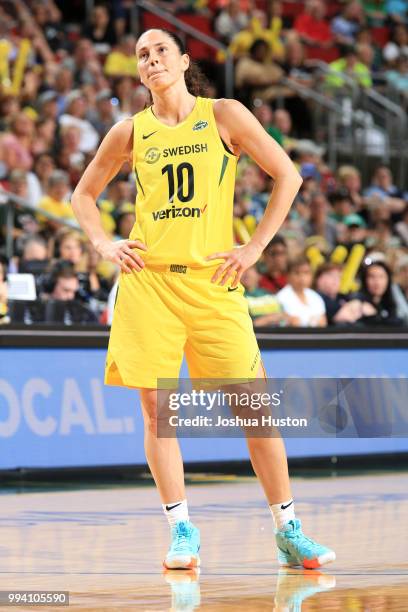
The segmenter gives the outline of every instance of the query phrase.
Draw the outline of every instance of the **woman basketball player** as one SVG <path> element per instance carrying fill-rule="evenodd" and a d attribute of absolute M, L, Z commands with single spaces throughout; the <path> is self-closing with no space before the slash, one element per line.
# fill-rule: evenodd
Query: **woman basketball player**
<path fill-rule="evenodd" d="M 161 497 L 163 508 L 171 527 L 171 545 L 164 562 L 166 568 L 187 568 L 199 565 L 200 531 L 190 522 L 185 495 L 183 465 L 177 438 L 157 437 L 157 382 L 159 378 L 177 379 L 184 351 L 191 378 L 264 378 L 264 371 L 240 279 L 243 271 L 255 263 L 284 220 L 301 183 L 301 178 L 287 155 L 264 130 L 249 110 L 236 100 L 199 97 L 202 92 L 182 43 L 173 33 L 158 28 L 141 34 L 136 47 L 140 80 L 151 92 L 153 104 L 132 118 L 121 121 L 110 130 L 76 188 L 72 198 L 72 205 L 78 221 L 102 257 L 120 265 L 121 274 L 106 363 L 105 382 L 139 389 L 145 425 L 145 450 L 148 463 Z M 279 562 L 283 565 L 302 565 L 307 568 L 319 567 L 335 558 L 334 552 L 305 537 L 295 516 L 289 481 L 285 448 L 281 438 L 246 438 L 252 465 L 262 485 L 274 519 Z M 232 218 L 236 164 L 241 151 L 245 152 L 274 179 L 274 188 L 264 215 L 247 245 L 233 249 Z M 111 241 L 103 231 L 95 200 L 127 160 L 131 160 L 137 183 L 136 221 L 128 240 Z"/>

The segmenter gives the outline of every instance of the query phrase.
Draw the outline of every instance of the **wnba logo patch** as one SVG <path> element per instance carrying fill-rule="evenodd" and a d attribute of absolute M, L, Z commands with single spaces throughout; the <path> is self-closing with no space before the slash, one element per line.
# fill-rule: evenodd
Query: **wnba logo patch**
<path fill-rule="evenodd" d="M 204 120 L 198 120 L 194 125 L 192 129 L 194 130 L 192 131 L 198 131 L 204 129 L 208 126 L 208 122 Z"/>
<path fill-rule="evenodd" d="M 144 159 L 148 164 L 152 164 L 156 163 L 159 159 L 161 154 L 159 149 L 156 147 L 151 147 L 146 151 Z"/>

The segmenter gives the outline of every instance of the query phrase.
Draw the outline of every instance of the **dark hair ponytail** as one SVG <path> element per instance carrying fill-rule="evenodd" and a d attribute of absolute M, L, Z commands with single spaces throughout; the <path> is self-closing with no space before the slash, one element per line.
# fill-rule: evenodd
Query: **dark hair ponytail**
<path fill-rule="evenodd" d="M 206 76 L 198 65 L 190 59 L 190 63 L 189 67 L 184 73 L 187 89 L 192 95 L 205 97 L 208 96 L 209 82 Z M 170 37 L 177 46 L 181 55 L 186 54 L 187 52 L 184 44 L 181 38 L 175 33 L 164 28 L 156 28 L 164 33 L 169 37 Z M 150 95 L 152 100 L 151 93 Z"/>

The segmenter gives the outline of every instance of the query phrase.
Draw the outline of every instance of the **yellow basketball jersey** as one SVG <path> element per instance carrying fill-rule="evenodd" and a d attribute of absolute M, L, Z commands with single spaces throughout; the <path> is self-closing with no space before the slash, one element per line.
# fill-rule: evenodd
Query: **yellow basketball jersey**
<path fill-rule="evenodd" d="M 149 249 L 142 256 L 147 265 L 186 265 L 194 267 L 213 266 L 215 261 L 206 262 L 204 258 L 211 253 L 232 249 L 233 245 L 232 216 L 237 157 L 228 151 L 219 136 L 213 111 L 213 99 L 197 97 L 193 110 L 184 121 L 175 126 L 167 126 L 154 117 L 151 106 L 134 116 L 133 163 L 137 187 L 136 208 L 136 220 L 129 239 L 140 239 Z"/>

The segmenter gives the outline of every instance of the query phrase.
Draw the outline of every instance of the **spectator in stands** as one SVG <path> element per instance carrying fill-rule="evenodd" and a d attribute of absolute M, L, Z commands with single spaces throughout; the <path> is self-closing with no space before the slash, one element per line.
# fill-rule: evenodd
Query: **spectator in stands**
<path fill-rule="evenodd" d="M 401 215 L 401 221 L 396 222 L 395 229 L 397 234 L 400 238 L 404 246 L 408 248 L 408 204 Z"/>
<path fill-rule="evenodd" d="M 48 0 L 45 2 L 36 2 L 31 5 L 32 14 L 36 24 L 43 33 L 49 47 L 54 52 L 68 47 L 66 37 L 66 29 L 63 21 L 61 12 L 53 1 Z"/>
<path fill-rule="evenodd" d="M 9 191 L 13 194 L 25 200 L 29 199 L 28 198 L 28 183 L 27 172 L 19 169 L 15 169 L 10 173 L 9 184 Z"/>
<path fill-rule="evenodd" d="M 306 87 L 313 87 L 314 80 L 313 69 L 305 63 L 305 48 L 303 44 L 300 40 L 294 38 L 288 40 L 286 46 L 286 53 L 284 62 L 281 64 L 287 78 L 294 83 Z M 312 118 L 307 101 L 306 101 L 294 91 L 291 90 L 286 93 L 284 100 L 284 106 L 290 113 L 294 121 L 296 132 L 299 137 L 304 137 L 311 136 L 312 122 Z"/>
<path fill-rule="evenodd" d="M 357 55 L 358 61 L 365 65 L 371 74 L 374 68 L 374 61 L 375 55 L 374 48 L 370 44 L 364 43 L 360 43 L 356 45 Z"/>
<path fill-rule="evenodd" d="M 408 101 L 408 56 L 402 55 L 396 60 L 395 70 L 389 70 L 386 74 L 388 82 L 392 87 L 405 96 Z"/>
<path fill-rule="evenodd" d="M 381 163 L 376 169 L 372 178 L 371 184 L 368 188 L 364 190 L 364 195 L 367 200 L 369 205 L 372 204 L 376 207 L 379 201 L 384 205 L 390 208 L 392 213 L 400 213 L 405 209 L 406 205 L 402 191 L 398 187 L 393 184 L 393 179 L 391 171 L 389 167 Z"/>
<path fill-rule="evenodd" d="M 48 181 L 52 173 L 56 168 L 54 159 L 49 153 L 43 153 L 38 155 L 34 162 L 33 173 L 36 179 L 34 200 L 37 207 L 41 198 L 45 195 Z"/>
<path fill-rule="evenodd" d="M 108 186 L 106 192 L 106 197 L 99 200 L 98 205 L 101 211 L 110 216 L 115 226 L 116 223 L 116 215 L 121 205 L 128 204 L 132 205 L 134 201 L 134 186 L 130 183 L 128 175 L 121 173 L 119 173 Z"/>
<path fill-rule="evenodd" d="M 304 12 L 297 16 L 293 24 L 294 29 L 299 35 L 303 43 L 309 46 L 315 46 L 327 48 L 332 44 L 330 28 L 325 18 L 326 10 L 325 4 L 320 0 L 307 0 L 305 3 L 305 8 Z"/>
<path fill-rule="evenodd" d="M 332 211 L 329 216 L 336 222 L 343 222 L 344 218 L 354 212 L 353 208 L 353 204 L 348 191 L 345 189 L 340 189 L 329 195 L 329 200 L 332 207 Z"/>
<path fill-rule="evenodd" d="M 83 34 L 84 38 L 90 39 L 94 44 L 95 48 L 100 55 L 107 55 L 112 47 L 116 44 L 116 35 L 112 19 L 110 17 L 109 9 L 107 4 L 98 4 L 92 10 L 91 17 L 88 23 L 84 25 Z"/>
<path fill-rule="evenodd" d="M 388 17 L 392 23 L 396 24 L 407 23 L 407 7 L 406 0 L 386 0 L 386 10 Z"/>
<path fill-rule="evenodd" d="M 351 200 L 355 211 L 359 211 L 363 205 L 361 175 L 358 169 L 353 166 L 343 165 L 337 169 L 337 178 L 340 188 L 346 189 Z"/>
<path fill-rule="evenodd" d="M 37 107 L 41 118 L 45 120 L 48 119 L 57 120 L 58 114 L 58 105 L 57 103 L 58 95 L 56 91 L 48 90 L 41 94 L 38 98 L 38 102 Z"/>
<path fill-rule="evenodd" d="M 30 67 L 36 64 L 54 63 L 54 55 L 49 46 L 41 28 L 36 23 L 32 16 L 31 12 L 23 2 L 13 2 L 16 11 L 17 23 L 17 28 L 13 27 L 13 43 L 19 47 L 24 40 L 29 40 L 30 46 L 30 56 L 28 59 L 28 64 Z"/>
<path fill-rule="evenodd" d="M 253 19 L 249 19 L 246 26 L 240 31 L 234 35 L 229 45 L 228 49 L 231 55 L 232 55 L 237 59 L 248 55 L 251 46 L 255 40 L 262 37 L 256 36 L 256 26 L 255 28 Z M 218 60 L 225 60 L 225 53 L 218 53 Z M 271 50 L 268 48 L 268 55 L 270 55 Z"/>
<path fill-rule="evenodd" d="M 351 77 L 362 87 L 372 87 L 372 80 L 369 68 L 359 60 L 356 48 L 353 46 L 346 46 L 342 48 L 342 57 L 329 64 L 330 72 L 326 77 L 326 83 L 330 88 L 337 89 L 347 86 L 347 82 L 341 73 L 344 73 Z"/>
<path fill-rule="evenodd" d="M 326 172 L 326 168 L 322 158 L 325 152 L 324 146 L 318 145 L 311 140 L 307 139 L 301 139 L 296 142 L 295 148 L 295 152 L 297 155 L 297 162 L 300 167 L 300 171 L 303 178 L 311 178 L 320 183 L 321 181 L 323 171 Z"/>
<path fill-rule="evenodd" d="M 96 111 L 92 123 L 94 127 L 97 131 L 100 139 L 102 139 L 114 124 L 116 121 L 114 113 L 114 107 L 112 103 L 112 92 L 108 89 L 104 89 L 96 95 Z"/>
<path fill-rule="evenodd" d="M 398 248 L 401 244 L 400 237 L 395 235 L 392 223 L 390 219 L 377 219 L 374 224 L 374 229 L 370 232 L 370 236 L 366 243 L 372 248 L 387 252 L 391 252 L 392 250 Z M 376 212 L 380 212 L 378 208 Z"/>
<path fill-rule="evenodd" d="M 79 232 L 67 228 L 63 228 L 56 234 L 56 243 L 58 258 L 71 263 L 72 266 L 77 273 L 83 269 L 84 265 L 84 243 Z"/>
<path fill-rule="evenodd" d="M 224 44 L 229 44 L 235 35 L 242 31 L 247 25 L 249 20 L 247 15 L 240 10 L 239 1 L 237 0 L 229 0 L 227 6 L 220 12 L 215 20 L 214 29 L 216 33 Z"/>
<path fill-rule="evenodd" d="M 268 61 L 272 59 L 279 61 L 284 58 L 284 45 L 281 39 L 282 20 L 279 14 L 281 11 L 280 2 L 273 2 L 271 8 L 271 20 L 268 28 L 266 13 L 260 10 L 255 10 L 244 28 L 234 36 L 229 46 L 229 50 L 232 55 L 237 58 L 248 55 L 251 47 L 256 40 L 264 40 L 267 44 L 267 50 L 266 57 Z"/>
<path fill-rule="evenodd" d="M 252 94 L 253 97 L 257 97 L 265 101 L 273 99 L 282 93 L 282 87 L 277 86 L 283 75 L 282 69 L 275 63 L 267 60 L 268 52 L 268 45 L 263 39 L 258 39 L 251 45 L 249 57 L 243 57 L 238 60 L 235 71 L 236 87 L 245 95 Z"/>
<path fill-rule="evenodd" d="M 382 261 L 371 261 L 368 257 L 361 273 L 361 290 L 358 295 L 362 303 L 359 323 L 370 326 L 375 325 L 384 325 L 399 326 L 404 323 L 397 313 L 397 304 L 392 291 L 392 274 L 387 264 Z"/>
<path fill-rule="evenodd" d="M 293 131 L 293 125 L 292 118 L 289 112 L 285 109 L 277 109 L 274 114 L 274 121 L 273 125 L 282 135 L 282 145 L 284 149 L 288 152 L 296 147 L 297 141 L 294 136 Z"/>
<path fill-rule="evenodd" d="M 32 148 L 35 132 L 35 127 L 33 119 L 26 113 L 22 111 L 13 117 L 10 122 L 10 131 L 0 135 L 0 159 L 9 173 L 15 169 L 25 170 L 26 171 L 31 169 L 33 163 Z"/>
<path fill-rule="evenodd" d="M 66 97 L 66 108 L 64 114 L 60 116 L 59 123 L 62 129 L 68 126 L 74 126 L 78 128 L 80 132 L 79 150 L 84 153 L 89 153 L 95 150 L 99 142 L 99 137 L 97 132 L 90 122 L 86 119 L 87 109 L 87 105 L 85 97 L 81 90 L 74 90 Z"/>
<path fill-rule="evenodd" d="M 258 286 L 259 278 L 259 273 L 254 265 L 245 271 L 241 278 L 241 281 L 245 288 L 245 296 L 248 302 L 248 310 L 253 322 L 254 327 L 275 326 L 283 326 L 291 324 L 291 317 L 284 313 L 280 304 L 276 297 Z"/>
<path fill-rule="evenodd" d="M 77 275 L 73 269 L 64 263 L 58 263 L 52 272 L 49 281 L 49 292 L 46 298 L 46 317 L 48 322 L 60 322 L 65 324 L 80 323 L 97 323 L 97 316 L 87 307 L 77 299 L 77 293 L 79 289 L 79 281 Z M 66 307 L 62 304 L 67 302 Z"/>
<path fill-rule="evenodd" d="M 35 139 L 33 143 L 32 150 L 33 154 L 37 156 L 43 153 L 46 153 L 52 149 L 54 145 L 56 137 L 56 132 L 57 124 L 55 120 L 50 118 L 44 118 L 37 122 Z"/>
<path fill-rule="evenodd" d="M 274 0 L 270 4 L 270 22 L 268 26 L 268 18 L 266 12 L 259 10 L 254 10 L 252 19 L 251 19 L 253 31 L 256 38 L 260 38 L 266 41 L 269 45 L 271 57 L 278 62 L 284 60 L 285 50 L 285 46 L 281 36 L 282 32 L 282 2 Z"/>
<path fill-rule="evenodd" d="M 291 323 L 295 326 L 310 327 L 325 327 L 327 323 L 325 304 L 321 296 L 311 288 L 313 276 L 311 266 L 307 258 L 303 256 L 291 262 L 288 269 L 288 284 L 278 292 L 277 297 L 285 313 L 292 317 Z"/>
<path fill-rule="evenodd" d="M 365 244 L 368 235 L 367 226 L 365 220 L 359 214 L 353 213 L 344 217 L 342 223 L 345 229 L 342 235 L 341 242 L 350 249 L 350 248 L 356 244 Z"/>
<path fill-rule="evenodd" d="M 312 197 L 310 202 L 309 211 L 310 211 L 309 218 L 304 224 L 303 227 L 306 237 L 315 236 L 322 236 L 332 249 L 337 243 L 337 237 L 338 233 L 336 221 L 328 216 L 329 208 L 329 204 L 324 194 L 317 191 Z"/>
<path fill-rule="evenodd" d="M 382 49 L 374 40 L 371 29 L 367 27 L 362 27 L 358 33 L 356 37 L 356 45 L 367 45 L 371 48 L 373 55 L 372 69 L 374 72 L 378 72 L 382 70 Z"/>
<path fill-rule="evenodd" d="M 16 250 L 19 250 L 19 244 L 25 232 L 34 232 L 39 230 L 38 225 L 30 214 L 27 214 L 26 210 L 19 207 L 15 210 L 14 227 L 10 232 L 15 239 L 14 245 Z M 8 190 L 14 195 L 22 199 L 24 203 L 31 204 L 29 196 L 29 189 L 30 185 L 29 178 L 29 174 L 20 170 L 14 170 L 10 175 Z M 5 224 L 6 222 L 6 210 L 0 206 L 0 235 L 5 234 L 9 231 Z M 4 228 L 2 226 L 4 222 Z"/>
<path fill-rule="evenodd" d="M 135 222 L 135 209 L 134 205 L 129 203 L 125 203 L 118 208 L 116 212 L 116 233 L 119 237 L 124 239 L 128 239 Z"/>
<path fill-rule="evenodd" d="M 320 185 L 315 175 L 314 176 L 310 175 L 302 175 L 303 182 L 297 196 L 296 197 L 294 207 L 292 207 L 292 211 L 296 211 L 296 215 L 299 219 L 301 226 L 309 219 L 310 209 L 310 202 L 315 193 L 319 192 L 320 188 Z"/>
<path fill-rule="evenodd" d="M 266 103 L 263 103 L 259 100 L 255 100 L 253 106 L 252 111 L 254 115 L 258 120 L 270 136 L 271 136 L 282 146 L 283 142 L 283 138 L 282 134 L 278 128 L 274 126 L 273 121 L 274 114 L 270 105 Z"/>
<path fill-rule="evenodd" d="M 78 288 L 77 293 L 80 300 L 84 302 L 89 302 L 91 298 L 98 299 L 107 299 L 108 293 L 108 288 L 103 280 L 98 275 L 96 271 L 96 264 L 91 266 L 91 272 L 88 271 L 88 264 L 89 256 L 86 245 L 81 236 L 78 232 L 63 228 L 57 235 L 57 246 L 59 255 L 59 259 L 70 263 L 78 278 Z M 92 258 L 93 263 L 95 258 Z"/>
<path fill-rule="evenodd" d="M 116 108 L 116 117 L 117 121 L 127 118 L 132 116 L 132 104 L 131 100 L 134 89 L 134 79 L 128 76 L 123 76 L 116 79 L 113 84 L 113 89 L 114 97 L 118 100 L 118 104 Z"/>
<path fill-rule="evenodd" d="M 402 55 L 408 57 L 408 27 L 404 24 L 399 24 L 394 27 L 390 41 L 385 46 L 383 50 L 383 57 L 387 64 L 390 68 L 394 67 L 398 58 Z"/>
<path fill-rule="evenodd" d="M 386 19 L 386 11 L 385 0 L 363 0 L 362 4 L 365 16 L 366 16 L 368 25 L 378 27 L 383 25 Z"/>
<path fill-rule="evenodd" d="M 61 66 L 55 76 L 54 88 L 57 94 L 57 98 L 58 116 L 65 111 L 66 101 L 68 95 L 72 92 L 74 83 L 73 73 L 71 69 Z"/>
<path fill-rule="evenodd" d="M 151 103 L 149 92 L 135 77 L 134 38 L 123 35 L 129 25 L 124 19 L 120 29 L 106 20 L 107 8 L 95 8 L 91 37 L 85 37 L 80 24 L 82 3 L 60 3 L 58 9 L 54 0 L 29 0 L 22 3 L 9 1 L 0 6 L 0 37 L 9 49 L 9 61 L 0 66 L 0 81 L 6 75 L 12 79 L 24 37 L 30 40 L 31 48 L 19 92 L 11 94 L 4 86 L 0 98 L 0 178 L 2 186 L 35 206 L 43 199 L 46 208 L 63 219 L 73 218 L 68 197 L 92 155 L 94 149 L 84 152 L 79 144 L 89 131 L 82 121 L 90 125 L 97 143 L 117 120 L 132 116 Z M 268 18 L 252 0 L 210 0 L 208 10 L 237 13 L 235 6 L 239 6 L 242 29 L 235 32 L 230 48 L 247 71 L 243 94 L 249 89 L 254 95 L 253 112 L 263 126 L 289 153 L 298 166 L 304 180 L 300 193 L 280 231 L 284 241 L 264 255 L 265 274 L 260 278 L 261 288 L 256 287 L 256 269 L 248 283 L 247 293 L 256 303 L 256 325 L 285 323 L 286 314 L 280 314 L 274 294 L 286 285 L 288 261 L 313 243 L 313 235 L 323 233 L 330 248 L 338 244 L 349 248 L 358 243 L 368 249 L 386 249 L 387 261 L 396 262 L 402 289 L 408 297 L 408 281 L 402 281 L 408 264 L 400 264 L 408 247 L 408 197 L 400 183 L 395 186 L 390 170 L 382 165 L 375 173 L 370 185 L 363 192 L 359 170 L 351 165 L 337 169 L 338 186 L 334 184 L 320 153 L 313 158 L 312 136 L 302 131 L 306 124 L 316 127 L 303 111 L 293 107 L 292 102 L 298 100 L 278 81 L 284 73 L 300 84 L 314 83 L 304 57 L 325 56 L 324 50 L 333 43 L 321 0 L 306 1 L 306 11 L 294 18 L 298 31 L 290 29 L 291 16 L 282 31 L 282 4 L 279 0 L 267 2 Z M 340 41 L 344 25 L 346 33 L 351 29 L 357 61 L 369 70 L 379 66 L 378 60 L 371 62 L 374 45 L 380 60 L 381 74 L 374 73 L 374 86 L 383 85 L 383 77 L 389 69 L 390 79 L 406 88 L 407 65 L 401 60 L 401 72 L 396 69 L 398 57 L 408 57 L 407 0 L 385 0 L 392 37 L 382 52 L 376 32 L 365 26 L 356 2 L 343 2 L 341 20 L 334 20 Z M 14 251 L 18 255 L 10 260 L 9 272 L 32 271 L 38 279 L 53 254 L 54 233 L 62 227 L 21 209 L 17 210 L 12 234 Z M 252 232 L 265 208 L 265 185 L 270 179 L 242 157 L 239 167 L 234 204 L 234 234 L 242 244 Z M 134 220 L 134 201 L 136 186 L 129 179 L 131 167 L 126 163 L 117 181 L 111 184 L 98 202 L 107 235 L 127 237 Z M 77 273 L 100 283 L 101 291 L 90 291 L 85 295 L 102 299 L 105 289 L 110 287 L 112 268 L 103 272 L 97 255 L 86 246 L 77 265 L 67 253 L 68 242 L 62 246 L 63 255 L 74 263 Z M 378 22 L 382 12 L 382 0 L 364 0 L 364 6 Z M 60 182 L 60 191 L 47 188 L 56 169 L 67 171 L 68 179 Z M 105 57 L 109 50 L 105 44 L 106 31 L 120 33 L 120 45 Z M 5 252 L 5 206 L 0 208 L 0 248 Z M 173 11 L 192 7 L 190 0 L 162 3 Z M 269 103 L 277 96 L 284 99 L 284 107 L 273 110 Z M 336 73 L 333 93 L 341 96 L 341 75 Z M 255 41 L 256 57 L 240 61 Z M 348 300 L 348 308 L 356 307 L 357 317 L 361 316 L 360 300 Z M 330 274 L 338 281 L 339 271 L 328 272 L 326 279 L 330 283 Z M 67 117 L 79 120 L 75 124 L 63 125 Z M 356 77 L 364 86 L 367 82 L 365 73 Z M 354 66 L 342 65 L 342 69 L 354 74 Z M 327 194 L 334 205 L 328 207 L 323 194 Z M 112 15 L 124 14 L 119 10 L 112 4 Z M 371 305 L 365 301 L 364 316 L 370 316 L 366 309 Z M 399 101 L 399 93 L 386 89 Z M 325 242 L 321 240 L 318 247 L 324 252 Z M 405 319 L 398 306 L 397 316 Z M 350 155 L 344 150 L 344 160 Z"/>
<path fill-rule="evenodd" d="M 356 0 L 352 0 L 344 4 L 341 14 L 333 19 L 331 23 L 331 31 L 334 36 L 336 43 L 342 45 L 353 45 L 355 42 L 357 34 L 365 22 L 364 13 L 361 4 Z"/>
<path fill-rule="evenodd" d="M 314 288 L 324 300 L 328 322 L 329 325 L 352 324 L 361 317 L 361 301 L 355 298 L 354 295 L 345 295 L 340 293 L 342 269 L 341 265 L 329 262 L 323 264 L 316 270 L 314 281 Z"/>
<path fill-rule="evenodd" d="M 266 184 L 265 175 L 260 168 L 244 157 L 239 166 L 239 175 L 234 208 L 234 216 L 246 218 L 250 215 L 253 219 L 254 228 L 259 219 L 263 216 L 268 200 L 268 195 L 266 191 Z"/>
<path fill-rule="evenodd" d="M 393 227 L 391 219 L 391 212 L 389 208 L 380 205 L 371 210 L 371 222 L 372 228 L 370 232 L 370 235 L 367 241 L 368 246 L 383 251 L 387 251 L 400 246 L 401 242 L 400 238 L 393 233 Z"/>
<path fill-rule="evenodd" d="M 59 265 L 53 271 L 51 279 L 49 298 L 62 301 L 75 300 L 79 287 L 79 282 L 76 274 L 72 267 L 64 265 Z"/>
<path fill-rule="evenodd" d="M 117 48 L 110 52 L 106 59 L 104 66 L 104 71 L 106 75 L 110 77 L 129 76 L 134 78 L 138 76 L 137 62 L 137 58 L 135 54 L 136 38 L 132 35 L 127 35 L 122 37 Z"/>
<path fill-rule="evenodd" d="M 404 254 L 397 263 L 396 268 L 396 278 L 398 285 L 402 292 L 407 302 L 408 302 L 408 254 Z"/>
<path fill-rule="evenodd" d="M 32 272 L 29 265 L 33 262 L 44 262 L 48 265 L 48 250 L 47 243 L 43 237 L 37 234 L 33 234 L 26 237 L 23 244 L 22 255 L 19 262 L 19 272 Z M 46 269 L 44 265 L 42 269 Z"/>
<path fill-rule="evenodd" d="M 79 126 L 68 124 L 62 128 L 60 134 L 60 145 L 58 153 L 58 160 L 60 167 L 67 171 L 72 182 L 77 182 L 77 181 L 85 168 L 85 154 L 80 150 L 81 142 L 81 130 Z"/>
<path fill-rule="evenodd" d="M 278 235 L 276 235 L 269 243 L 264 251 L 264 261 L 266 269 L 265 273 L 261 275 L 259 282 L 259 286 L 271 293 L 276 293 L 286 285 L 288 281 L 287 273 L 288 271 L 288 249 L 285 239 Z"/>
<path fill-rule="evenodd" d="M 48 255 L 48 247 L 44 238 L 37 234 L 27 234 L 22 241 L 22 255 L 18 263 L 18 273 L 28 273 L 34 275 L 38 295 L 43 292 L 43 284 L 46 277 L 46 273 L 49 268 L 50 262 Z"/>
<path fill-rule="evenodd" d="M 75 87 L 79 87 L 86 84 L 91 84 L 95 82 L 96 77 L 102 73 L 102 68 L 95 49 L 91 41 L 86 38 L 82 38 L 75 45 L 73 56 L 65 58 L 62 65 L 70 70 L 72 74 Z"/>
<path fill-rule="evenodd" d="M 19 98 L 14 95 L 3 92 L 0 96 L 0 132 L 5 132 L 9 126 L 10 118 L 17 115 L 21 110 L 21 106 Z"/>
<path fill-rule="evenodd" d="M 45 196 L 40 201 L 39 205 L 41 209 L 61 219 L 70 219 L 74 220 L 74 215 L 71 207 L 67 200 L 67 198 L 69 191 L 69 184 L 68 175 L 64 172 L 60 170 L 55 170 L 51 175 L 48 181 L 47 191 Z M 39 220 L 51 229 L 55 230 L 59 228 L 59 223 L 46 219 L 41 215 L 39 215 Z"/>
<path fill-rule="evenodd" d="M 313 68 L 305 63 L 305 48 L 302 42 L 295 38 L 287 40 L 285 58 L 282 66 L 288 78 L 301 85 L 312 88 L 314 79 L 313 74 Z"/>
<path fill-rule="evenodd" d="M 143 110 L 151 104 L 150 92 L 147 88 L 142 85 L 138 85 L 130 94 L 130 108 L 129 106 L 130 113 L 130 117 L 137 113 Z"/>

